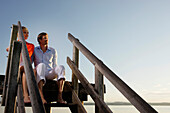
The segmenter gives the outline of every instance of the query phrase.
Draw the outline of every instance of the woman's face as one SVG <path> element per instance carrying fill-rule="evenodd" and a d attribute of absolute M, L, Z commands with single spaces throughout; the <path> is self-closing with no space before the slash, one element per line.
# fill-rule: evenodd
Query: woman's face
<path fill-rule="evenodd" d="M 27 28 L 24 28 L 23 30 L 23 34 L 26 41 L 27 40 L 29 35 L 29 32 Z"/>

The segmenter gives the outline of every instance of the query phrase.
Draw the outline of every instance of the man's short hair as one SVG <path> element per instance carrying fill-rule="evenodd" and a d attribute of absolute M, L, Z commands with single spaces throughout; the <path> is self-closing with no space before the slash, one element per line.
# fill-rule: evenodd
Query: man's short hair
<path fill-rule="evenodd" d="M 39 43 L 40 44 L 39 40 L 41 39 L 42 41 L 42 37 L 47 35 L 47 33 L 43 32 L 42 32 L 38 35 L 37 40 Z"/>

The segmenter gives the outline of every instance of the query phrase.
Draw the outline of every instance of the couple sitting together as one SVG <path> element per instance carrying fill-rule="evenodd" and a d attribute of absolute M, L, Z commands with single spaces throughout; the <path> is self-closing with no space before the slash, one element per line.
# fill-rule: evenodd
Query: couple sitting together
<path fill-rule="evenodd" d="M 67 103 L 63 100 L 62 95 L 62 93 L 65 80 L 65 70 L 64 66 L 60 65 L 57 65 L 57 54 L 56 50 L 48 46 L 48 34 L 44 32 L 43 32 L 38 35 L 37 40 L 39 44 L 40 45 L 34 48 L 34 45 L 30 43 L 26 42 L 26 44 L 31 62 L 33 63 L 34 61 L 35 68 L 34 70 L 35 78 L 37 82 L 40 94 L 43 104 L 47 103 L 45 99 L 44 98 L 42 88 L 43 90 L 43 85 L 46 83 L 46 79 L 49 80 L 57 79 L 56 84 L 57 82 L 58 88 L 58 93 L 57 102 L 60 103 Z M 26 77 L 24 71 L 24 67 L 22 59 L 20 61 L 20 71 L 23 73 L 22 76 L 23 91 L 24 101 L 26 103 L 30 103 L 30 98 L 28 94 L 28 90 L 27 86 Z M 26 27 L 22 27 L 22 29 L 25 40 L 27 40 L 29 35 L 28 29 Z M 8 52 L 8 47 L 7 50 Z M 28 74 L 27 76 L 29 76 Z"/>

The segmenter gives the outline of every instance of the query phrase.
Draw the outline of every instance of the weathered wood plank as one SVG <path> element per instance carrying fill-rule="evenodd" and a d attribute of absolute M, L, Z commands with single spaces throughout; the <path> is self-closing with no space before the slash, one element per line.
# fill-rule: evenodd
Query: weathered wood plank
<path fill-rule="evenodd" d="M 100 73 L 100 72 L 96 67 L 95 70 L 95 90 L 102 99 L 104 102 L 104 81 L 102 73 Z M 95 104 L 95 113 L 102 113 L 100 109 L 102 109 L 98 107 L 96 103 Z"/>
<path fill-rule="evenodd" d="M 144 100 L 134 91 L 123 81 L 113 72 L 100 60 L 91 52 L 82 44 L 72 35 L 69 32 L 68 36 L 69 40 L 73 43 L 73 45 L 77 47 L 89 60 L 108 80 L 121 92 L 131 103 L 133 105 L 137 108 L 137 110 L 143 113 L 157 113 L 157 111 L 153 108 Z"/>
<path fill-rule="evenodd" d="M 1 104 L 3 107 L 5 105 L 6 95 L 8 80 L 9 72 L 9 68 L 11 60 L 11 56 L 13 44 L 13 40 L 14 42 L 17 38 L 18 26 L 14 25 L 12 25 L 11 35 L 10 42 L 10 46 L 8 47 L 10 47 L 9 51 L 7 64 L 5 77 L 3 91 L 2 98 L 3 96 Z"/>
<path fill-rule="evenodd" d="M 73 61 L 78 68 L 79 62 L 79 51 L 74 45 L 73 48 Z M 73 89 L 76 93 L 77 95 L 78 93 L 78 80 L 76 76 L 75 77 L 74 73 L 72 73 L 72 83 Z"/>
<path fill-rule="evenodd" d="M 14 105 L 16 104 L 15 101 L 16 103 L 17 87 L 18 86 L 17 81 L 18 76 L 19 64 L 20 56 L 22 44 L 21 42 L 16 42 L 14 41 L 13 45 L 14 43 L 14 45 L 11 57 L 10 69 L 9 70 L 8 86 L 7 93 L 5 94 L 7 94 L 6 98 L 5 107 L 4 113 L 14 113 Z"/>
<path fill-rule="evenodd" d="M 80 81 L 84 88 L 85 88 L 92 98 L 96 103 L 96 104 L 99 108 L 103 108 L 100 110 L 104 113 L 112 113 L 112 112 L 106 104 L 102 99 L 96 92 L 93 87 L 87 80 L 84 76 L 78 69 L 75 65 L 70 59 L 71 58 L 67 57 L 67 62 L 69 66 L 75 74 Z"/>
<path fill-rule="evenodd" d="M 26 44 L 23 34 L 21 26 L 21 24 L 22 23 L 18 22 L 19 32 L 18 31 L 19 35 L 19 39 L 22 43 L 22 58 L 23 60 L 25 73 L 27 81 L 28 87 L 29 92 L 32 106 L 33 113 L 45 113 L 45 109 L 40 96 L 37 83 L 35 79 L 34 73 L 32 67 L 30 60 L 29 55 Z"/>
<path fill-rule="evenodd" d="M 22 79 L 21 74 L 19 71 L 18 85 L 18 91 L 17 95 L 18 105 L 18 112 L 21 113 L 25 113 L 25 107 L 23 93 L 22 85 L 22 81 L 21 77 Z"/>

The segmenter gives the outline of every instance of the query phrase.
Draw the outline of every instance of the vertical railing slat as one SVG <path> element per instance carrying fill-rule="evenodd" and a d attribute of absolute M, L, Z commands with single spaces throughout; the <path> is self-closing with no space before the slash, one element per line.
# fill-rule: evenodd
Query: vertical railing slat
<path fill-rule="evenodd" d="M 7 93 L 6 94 L 5 109 L 4 113 L 14 113 L 14 108 L 16 103 L 14 102 L 16 102 L 17 88 L 18 85 L 17 80 L 18 77 L 19 63 L 21 50 L 22 44 L 21 42 L 14 42 L 13 45 L 14 43 L 13 52 L 12 50 L 11 60 L 9 72 L 8 85 Z"/>
<path fill-rule="evenodd" d="M 100 72 L 95 66 L 95 90 L 102 99 L 104 102 L 104 82 L 102 73 L 100 73 Z M 96 105 L 96 102 L 95 105 L 95 113 L 101 113 L 101 112 L 100 108 Z"/>
<path fill-rule="evenodd" d="M 18 85 L 17 99 L 18 101 L 18 112 L 21 113 L 25 113 L 25 107 L 23 94 L 22 83 L 22 79 L 21 74 L 19 71 Z"/>
<path fill-rule="evenodd" d="M 73 61 L 78 68 L 79 65 L 79 51 L 74 45 L 73 50 Z M 73 89 L 76 93 L 78 96 L 78 80 L 76 76 L 75 77 L 74 73 L 72 73 L 72 83 Z"/>
<path fill-rule="evenodd" d="M 9 51 L 7 64 L 5 77 L 4 82 L 3 92 L 2 97 L 1 105 L 4 106 L 5 106 L 6 95 L 8 80 L 9 72 L 9 68 L 11 59 L 11 55 L 13 44 L 12 46 L 14 40 L 15 41 L 17 39 L 18 27 L 19 26 L 13 25 L 12 26 L 11 35 L 10 42 Z"/>

